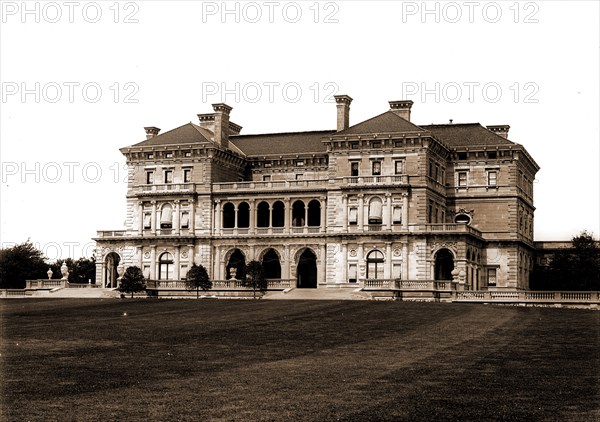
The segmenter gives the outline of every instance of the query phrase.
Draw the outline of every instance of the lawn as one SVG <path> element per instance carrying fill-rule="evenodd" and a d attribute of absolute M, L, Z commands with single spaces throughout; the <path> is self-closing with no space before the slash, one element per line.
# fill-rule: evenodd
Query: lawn
<path fill-rule="evenodd" d="M 600 420 L 600 312 L 585 310 L 489 306 L 483 305 L 356 301 L 181 300 L 27 300 L 0 300 L 0 419 L 8 421 L 115 421 L 223 420 L 232 421 L 275 420 L 289 421 L 436 420 L 528 420 L 583 421 Z"/>

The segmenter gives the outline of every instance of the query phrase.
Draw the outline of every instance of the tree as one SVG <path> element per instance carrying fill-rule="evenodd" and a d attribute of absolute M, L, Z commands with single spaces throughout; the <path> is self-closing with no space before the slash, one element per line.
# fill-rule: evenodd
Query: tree
<path fill-rule="evenodd" d="M 42 252 L 35 248 L 33 244 L 29 241 L 19 244 L 12 247 L 0 250 L 0 288 L 5 289 L 23 289 L 26 285 L 26 280 L 31 279 L 35 279 L 46 278 L 46 272 L 48 268 Z"/>
<path fill-rule="evenodd" d="M 145 278 L 142 271 L 138 266 L 132 266 L 127 268 L 121 280 L 121 284 L 119 287 L 119 291 L 126 293 L 131 293 L 131 297 L 133 298 L 133 293 L 145 290 L 146 289 Z"/>
<path fill-rule="evenodd" d="M 265 273 L 263 265 L 259 262 L 254 260 L 249 262 L 245 267 L 244 270 L 245 275 L 241 282 L 242 286 L 251 287 L 253 291 L 254 298 L 256 298 L 256 290 L 263 292 L 267 290 L 268 286 L 268 282 L 265 277 Z"/>
<path fill-rule="evenodd" d="M 72 283 L 87 284 L 89 280 L 95 281 L 96 274 L 95 259 L 81 258 L 74 260 L 71 257 L 66 259 L 58 259 L 54 264 L 50 265 L 50 268 L 53 272 L 53 278 L 61 278 L 62 276 L 60 269 L 63 263 L 66 263 L 69 270 L 68 282 Z"/>
<path fill-rule="evenodd" d="M 597 245 L 597 242 L 590 233 L 584 231 L 572 238 L 572 247 L 567 249 L 556 252 L 553 257 L 548 270 L 543 273 L 547 278 L 549 288 L 557 290 L 600 290 L 600 250 Z"/>
<path fill-rule="evenodd" d="M 206 268 L 203 266 L 194 264 L 188 272 L 186 276 L 186 289 L 190 291 L 196 289 L 197 293 L 197 299 L 199 296 L 199 289 L 206 291 L 212 288 L 212 282 L 209 277 Z"/>

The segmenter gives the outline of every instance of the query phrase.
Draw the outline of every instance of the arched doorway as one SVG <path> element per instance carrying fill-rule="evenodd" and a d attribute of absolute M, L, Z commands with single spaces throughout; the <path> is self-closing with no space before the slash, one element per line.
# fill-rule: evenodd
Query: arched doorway
<path fill-rule="evenodd" d="M 306 249 L 301 255 L 298 262 L 297 271 L 297 288 L 317 288 L 317 267 L 316 256 L 312 250 Z"/>
<path fill-rule="evenodd" d="M 159 262 L 159 280 L 173 280 L 174 274 L 174 263 L 173 256 L 169 252 L 165 252 L 160 255 Z"/>
<path fill-rule="evenodd" d="M 265 278 L 270 279 L 281 279 L 281 267 L 280 263 L 279 256 L 274 249 L 270 249 L 263 255 L 262 262 L 265 273 Z"/>
<path fill-rule="evenodd" d="M 226 268 L 226 279 L 229 280 L 231 279 L 233 275 L 231 270 L 235 267 L 235 279 L 240 280 L 244 279 L 244 269 L 246 264 L 245 261 L 245 257 L 243 253 L 240 249 L 235 249 L 231 254 L 227 263 Z"/>
<path fill-rule="evenodd" d="M 440 249 L 435 256 L 435 267 L 434 272 L 435 280 L 452 280 L 452 272 L 454 268 L 454 259 L 452 253 L 447 249 Z"/>
<path fill-rule="evenodd" d="M 385 261 L 384 256 L 382 252 L 378 250 L 372 250 L 367 256 L 367 279 L 383 279 L 384 275 L 384 265 Z"/>
<path fill-rule="evenodd" d="M 106 256 L 105 260 L 104 283 L 104 287 L 109 288 L 114 288 L 118 287 L 118 277 L 117 268 L 120 262 L 120 257 L 116 252 L 111 252 Z"/>

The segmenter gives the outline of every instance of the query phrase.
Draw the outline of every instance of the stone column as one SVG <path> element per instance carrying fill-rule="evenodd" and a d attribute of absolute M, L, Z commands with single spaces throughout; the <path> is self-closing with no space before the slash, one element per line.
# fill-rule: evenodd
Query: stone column
<path fill-rule="evenodd" d="M 392 265 L 393 265 L 392 260 L 392 243 L 390 242 L 385 242 L 386 252 L 385 260 L 384 273 L 384 278 L 389 279 L 391 279 L 393 274 Z"/>
<path fill-rule="evenodd" d="M 151 201 L 152 208 L 151 215 L 151 231 L 152 235 L 156 235 L 157 222 L 158 218 L 157 214 L 156 213 L 157 206 L 156 205 L 156 201 Z"/>
<path fill-rule="evenodd" d="M 321 199 L 320 204 L 320 213 L 321 217 L 320 232 L 326 232 L 327 230 L 327 196 L 323 196 L 319 199 Z"/>
<path fill-rule="evenodd" d="M 386 199 L 387 217 L 386 224 L 386 228 L 389 232 L 391 230 L 392 218 L 392 196 L 389 192 L 385 194 Z"/>
<path fill-rule="evenodd" d="M 408 229 L 409 217 L 409 211 L 408 192 L 403 192 L 405 193 L 402 193 L 402 227 L 403 231 Z"/>
<path fill-rule="evenodd" d="M 346 194 L 342 195 L 342 220 L 341 218 L 342 224 L 341 222 L 342 227 L 342 231 L 347 231 L 348 229 L 348 211 L 349 213 L 348 206 L 348 197 Z"/>
<path fill-rule="evenodd" d="M 194 245 L 188 245 L 188 269 L 190 269 L 194 264 L 194 256 L 195 252 Z"/>
<path fill-rule="evenodd" d="M 144 221 L 144 212 L 143 201 L 139 201 L 138 204 L 138 214 L 139 218 L 138 231 L 138 236 L 142 236 L 143 235 Z"/>
<path fill-rule="evenodd" d="M 138 264 L 139 268 L 143 271 L 143 246 L 141 245 L 137 245 L 136 247 L 138 255 Z"/>
<path fill-rule="evenodd" d="M 365 268 L 364 253 L 364 243 L 360 242 L 359 244 L 358 242 L 358 252 L 357 273 L 357 281 L 359 281 L 361 277 L 365 277 L 366 275 L 366 271 L 365 273 L 361 270 Z"/>
<path fill-rule="evenodd" d="M 256 232 L 256 206 L 255 199 L 253 198 L 249 200 L 250 213 L 249 228 L 249 233 L 251 234 L 255 234 Z"/>
<path fill-rule="evenodd" d="M 191 199 L 189 202 L 189 233 L 194 236 L 195 230 L 195 199 Z"/>
<path fill-rule="evenodd" d="M 408 244 L 403 242 L 402 247 L 402 265 L 401 276 L 403 280 L 408 280 L 409 275 L 408 266 L 409 259 L 408 256 Z"/>
<path fill-rule="evenodd" d="M 175 206 L 173 222 L 175 235 L 180 235 L 180 200 L 175 200 L 174 202 Z"/>
<path fill-rule="evenodd" d="M 323 283 L 327 283 L 327 275 L 326 271 L 327 265 L 326 266 L 327 249 L 327 244 L 323 244 L 319 246 L 320 252 L 320 259 L 318 263 L 318 273 L 317 282 L 318 284 L 321 279 Z"/>
<path fill-rule="evenodd" d="M 359 193 L 358 198 L 358 230 L 362 232 L 364 229 L 364 195 Z"/>
<path fill-rule="evenodd" d="M 151 280 L 155 280 L 157 279 L 156 274 L 157 267 L 156 256 L 156 245 L 151 245 L 150 248 L 151 248 L 150 253 L 150 278 Z"/>
<path fill-rule="evenodd" d="M 180 278 L 180 245 L 175 245 L 174 248 L 174 259 L 173 266 L 174 264 L 173 279 L 175 280 L 179 280 Z"/>
<path fill-rule="evenodd" d="M 286 196 L 285 201 L 286 215 L 284 228 L 286 233 L 291 233 L 292 231 L 291 226 L 292 228 L 292 213 L 291 198 L 287 197 Z"/>
<path fill-rule="evenodd" d="M 214 222 L 213 233 L 216 235 L 221 235 L 221 200 L 218 199 L 214 201 L 215 205 L 214 210 Z"/>
<path fill-rule="evenodd" d="M 345 242 L 341 244 L 341 254 L 342 266 L 341 279 L 335 280 L 339 283 L 347 283 L 348 281 L 348 261 L 347 256 L 348 258 L 348 253 L 347 242 L 346 244 Z"/>
<path fill-rule="evenodd" d="M 213 275 L 214 273 L 214 279 L 219 280 L 221 280 L 225 278 L 221 276 L 220 247 L 215 245 L 214 250 L 215 248 L 214 265 L 214 270 Z"/>
<path fill-rule="evenodd" d="M 287 279 L 291 279 L 291 270 L 292 258 L 290 255 L 289 246 L 290 245 L 286 242 L 284 246 L 284 259 L 282 271 L 282 278 Z"/>

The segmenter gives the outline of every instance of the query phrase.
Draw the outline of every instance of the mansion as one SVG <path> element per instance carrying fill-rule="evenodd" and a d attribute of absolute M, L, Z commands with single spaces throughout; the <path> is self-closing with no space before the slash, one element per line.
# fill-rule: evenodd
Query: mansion
<path fill-rule="evenodd" d="M 539 167 L 522 145 L 508 140 L 509 125 L 482 126 L 478 123 L 418 125 L 411 121 L 412 101 L 389 101 L 389 110 L 358 124 L 350 125 L 351 96 L 336 95 L 337 126 L 334 130 L 240 135 L 242 127 L 229 120 L 232 108 L 225 104 L 213 104 L 213 113 L 198 114 L 198 124 L 188 123 L 162 134 L 157 127 L 146 127 L 146 140 L 121 149 L 129 168 L 125 230 L 99 231 L 96 238 L 97 284 L 115 288 L 122 269 L 134 265 L 141 268 L 149 281 L 183 280 L 193 263 L 205 266 L 212 281 L 241 279 L 246 264 L 254 259 L 263 263 L 267 278 L 296 288 L 359 287 L 384 281 L 451 281 L 457 290 L 527 290 L 535 254 L 533 239 L 533 182 Z"/>

